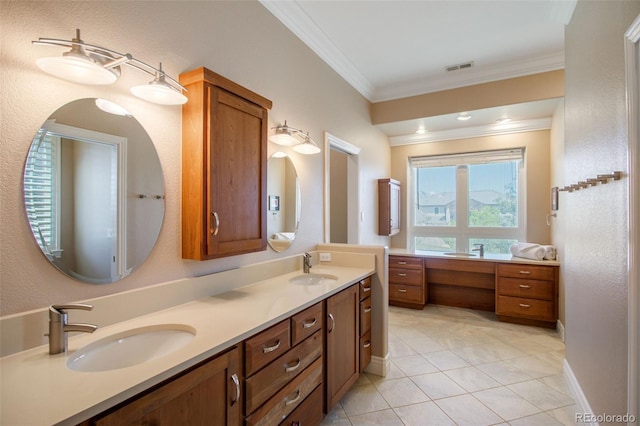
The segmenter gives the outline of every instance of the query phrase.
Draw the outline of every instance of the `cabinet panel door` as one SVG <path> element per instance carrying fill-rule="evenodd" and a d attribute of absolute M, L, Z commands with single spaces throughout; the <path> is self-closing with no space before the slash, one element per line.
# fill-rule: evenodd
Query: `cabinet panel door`
<path fill-rule="evenodd" d="M 178 425 L 204 424 L 217 426 L 238 425 L 240 421 L 241 400 L 236 382 L 240 373 L 240 351 L 236 348 L 216 358 L 119 408 L 115 411 L 97 420 L 95 424 L 101 426 L 127 425 L 132 424 L 165 425 L 169 426 Z"/>
<path fill-rule="evenodd" d="M 267 111 L 240 97 L 216 87 L 210 87 L 210 99 L 209 193 L 209 234 L 208 255 L 213 256 L 222 256 L 264 250 L 266 249 L 266 157 Z"/>
<path fill-rule="evenodd" d="M 326 321 L 327 333 L 326 351 L 327 357 L 327 383 L 326 387 L 327 395 L 327 413 L 337 403 L 359 377 L 359 288 L 357 284 L 327 299 L 327 317 Z"/>

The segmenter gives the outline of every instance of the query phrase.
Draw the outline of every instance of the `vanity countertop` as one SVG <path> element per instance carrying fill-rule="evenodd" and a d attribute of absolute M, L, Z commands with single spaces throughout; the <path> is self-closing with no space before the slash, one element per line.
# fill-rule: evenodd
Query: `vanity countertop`
<path fill-rule="evenodd" d="M 226 349 L 368 276 L 375 272 L 374 261 L 370 267 L 314 266 L 311 272 L 331 274 L 339 277 L 336 281 L 314 285 L 290 284 L 289 279 L 300 274 L 300 270 L 208 297 L 98 329 L 95 333 L 74 336 L 69 339 L 69 349 L 66 354 L 48 355 L 48 346 L 42 346 L 0 358 L 1 390 L 0 425 L 12 425 L 77 424 Z M 184 347 L 164 357 L 126 368 L 101 372 L 81 372 L 70 370 L 65 364 L 72 353 L 90 343 L 123 331 L 155 324 L 183 324 L 196 329 L 195 337 Z"/>
<path fill-rule="evenodd" d="M 446 255 L 442 253 L 432 252 L 418 252 L 402 248 L 389 248 L 389 255 L 408 256 L 426 258 L 460 260 L 492 262 L 529 264 L 551 266 L 560 266 L 560 262 L 556 260 L 544 260 L 540 261 L 512 256 L 511 254 L 486 254 L 482 257 L 480 257 L 476 254 L 473 256 L 464 256 Z"/>

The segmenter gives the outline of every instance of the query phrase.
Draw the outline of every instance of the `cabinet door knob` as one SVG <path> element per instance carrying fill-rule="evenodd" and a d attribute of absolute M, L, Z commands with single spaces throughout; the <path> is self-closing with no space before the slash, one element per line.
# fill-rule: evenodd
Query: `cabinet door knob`
<path fill-rule="evenodd" d="M 368 313 L 371 312 L 372 308 L 370 307 L 368 307 L 364 309 L 364 313 Z"/>
<path fill-rule="evenodd" d="M 398 292 L 402 293 L 406 293 L 407 291 L 406 289 L 400 288 L 402 289 L 398 289 Z"/>
<path fill-rule="evenodd" d="M 275 345 L 267 347 L 263 347 L 262 350 L 264 354 L 272 352 L 276 350 L 280 347 L 281 343 L 280 339 L 278 339 Z"/>
<path fill-rule="evenodd" d="M 519 273 L 525 275 L 530 275 L 531 273 L 530 271 L 520 270 Z"/>
<path fill-rule="evenodd" d="M 371 342 L 369 341 L 367 341 L 363 344 L 363 348 L 369 348 L 371 346 Z"/>
<path fill-rule="evenodd" d="M 231 404 L 232 405 L 239 401 L 240 399 L 240 385 L 239 380 L 237 374 L 232 374 L 230 378 L 232 380 L 236 390 L 235 398 L 232 399 Z"/>
<path fill-rule="evenodd" d="M 398 273 L 398 276 L 402 277 L 406 277 L 408 275 L 405 273 Z"/>
<path fill-rule="evenodd" d="M 364 287 L 362 288 L 363 292 L 367 292 L 371 291 L 371 287 Z"/>
<path fill-rule="evenodd" d="M 218 234 L 220 222 L 219 221 L 219 217 L 217 213 L 218 212 L 212 212 L 211 215 L 213 216 L 215 223 L 215 227 L 210 230 L 210 233 L 215 236 L 216 235 Z"/>
<path fill-rule="evenodd" d="M 529 289 L 532 287 L 529 285 L 520 284 L 519 287 L 523 289 Z"/>
<path fill-rule="evenodd" d="M 331 326 L 328 331 L 328 332 L 332 332 L 334 328 L 335 324 L 335 320 L 332 314 L 330 313 L 329 312 L 328 316 L 330 320 L 331 324 Z"/>
<path fill-rule="evenodd" d="M 286 397 L 284 401 L 285 401 L 285 406 L 287 406 L 295 403 L 301 398 L 302 394 L 301 390 L 299 389 L 298 389 L 294 398 L 293 399 L 289 399 L 289 397 Z"/>
<path fill-rule="evenodd" d="M 317 322 L 315 318 L 312 319 L 314 320 L 308 320 L 303 322 L 303 328 L 305 329 L 310 328 L 316 325 Z"/>
<path fill-rule="evenodd" d="M 405 265 L 408 263 L 405 261 L 398 261 L 397 264 L 401 265 Z"/>
<path fill-rule="evenodd" d="M 531 306 L 532 305 L 520 303 L 519 306 L 523 308 L 530 308 Z"/>
<path fill-rule="evenodd" d="M 286 365 L 285 367 L 285 371 L 286 373 L 294 371 L 299 368 L 301 364 L 301 360 L 298 358 L 294 365 Z"/>

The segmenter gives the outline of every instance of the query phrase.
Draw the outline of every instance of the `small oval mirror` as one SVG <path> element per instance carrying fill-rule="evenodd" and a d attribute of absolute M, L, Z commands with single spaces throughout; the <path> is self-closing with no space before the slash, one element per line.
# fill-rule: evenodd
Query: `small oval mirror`
<path fill-rule="evenodd" d="M 268 194 L 267 211 L 267 230 L 269 246 L 275 251 L 282 252 L 294 242 L 300 218 L 300 191 L 298 177 L 293 163 L 285 153 L 274 153 L 268 161 L 267 178 L 267 190 Z"/>
<path fill-rule="evenodd" d="M 82 282 L 98 284 L 115 282 L 125 277 L 144 262 L 155 244 L 162 225 L 164 214 L 164 182 L 160 162 L 154 146 L 148 134 L 136 119 L 122 109 L 118 114 L 99 107 L 96 99 L 80 99 L 69 103 L 56 110 L 42 126 L 33 140 L 25 163 L 23 184 L 25 208 L 34 238 L 43 253 L 54 266 L 70 277 Z"/>

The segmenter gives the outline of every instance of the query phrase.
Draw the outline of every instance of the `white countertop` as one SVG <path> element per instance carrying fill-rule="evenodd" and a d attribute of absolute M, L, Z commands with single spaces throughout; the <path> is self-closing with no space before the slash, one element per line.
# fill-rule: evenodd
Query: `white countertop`
<path fill-rule="evenodd" d="M 427 252 L 413 251 L 402 248 L 389 248 L 389 254 L 392 255 L 411 256 L 415 257 L 460 260 L 497 262 L 508 263 L 515 263 L 539 265 L 552 266 L 560 266 L 560 262 L 556 260 L 534 260 L 512 256 L 511 254 L 491 254 L 487 253 L 483 257 L 479 257 L 475 252 L 473 256 L 464 256 L 446 255 L 442 253 L 434 252 Z"/>
<path fill-rule="evenodd" d="M 309 286 L 292 284 L 287 281 L 302 272 L 298 271 L 262 281 L 240 288 L 98 329 L 95 333 L 74 336 L 69 339 L 69 351 L 65 354 L 49 355 L 47 345 L 0 358 L 1 389 L 0 400 L 0 424 L 5 426 L 24 425 L 75 424 L 93 416 L 277 323 L 375 272 L 374 267 L 314 266 L 311 272 L 332 274 L 339 278 L 335 282 Z M 154 324 L 183 324 L 196 329 L 195 337 L 184 347 L 164 357 L 130 367 L 102 372 L 80 372 L 69 369 L 65 364 L 70 354 L 88 344 L 123 331 Z"/>

